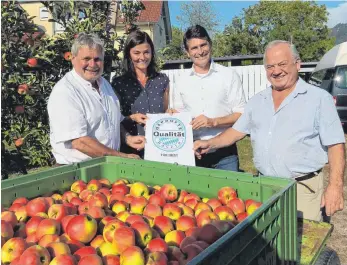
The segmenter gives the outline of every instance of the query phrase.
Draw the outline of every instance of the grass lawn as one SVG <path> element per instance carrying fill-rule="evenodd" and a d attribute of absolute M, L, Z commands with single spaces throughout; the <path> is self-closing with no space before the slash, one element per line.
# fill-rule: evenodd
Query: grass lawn
<path fill-rule="evenodd" d="M 257 171 L 253 164 L 253 160 L 252 159 L 253 157 L 251 144 L 250 137 L 247 136 L 242 140 L 237 143 L 239 157 L 240 163 L 240 169 L 248 173 L 257 174 Z"/>

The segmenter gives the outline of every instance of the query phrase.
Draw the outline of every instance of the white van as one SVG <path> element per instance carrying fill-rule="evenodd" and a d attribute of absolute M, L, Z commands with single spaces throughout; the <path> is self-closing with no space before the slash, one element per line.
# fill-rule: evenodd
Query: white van
<path fill-rule="evenodd" d="M 333 96 L 338 113 L 342 123 L 346 129 L 347 125 L 347 42 L 344 42 L 338 45 L 337 45 L 327 52 L 321 59 L 312 73 L 308 82 L 311 84 L 326 90 Z"/>

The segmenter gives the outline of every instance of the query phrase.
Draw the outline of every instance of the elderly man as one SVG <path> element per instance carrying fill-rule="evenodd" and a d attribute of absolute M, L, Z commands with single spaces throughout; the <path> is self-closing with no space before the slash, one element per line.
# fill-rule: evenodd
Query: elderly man
<path fill-rule="evenodd" d="M 341 124 L 332 97 L 325 91 L 312 86 L 306 83 L 299 77 L 298 72 L 300 68 L 300 59 L 294 45 L 285 41 L 273 41 L 267 45 L 264 56 L 264 63 L 270 87 L 251 98 L 247 104 L 244 113 L 234 125 L 219 136 L 207 141 L 198 141 L 193 145 L 198 157 L 212 148 L 218 148 L 230 145 L 250 134 L 254 156 L 254 163 L 259 172 L 264 175 L 297 179 L 297 191 L 298 217 L 314 220 L 322 220 L 321 207 L 325 206 L 326 214 L 331 217 L 335 212 L 343 209 L 343 181 L 345 162 L 344 144 L 345 140 Z M 330 166 L 330 174 L 329 183 L 324 192 L 322 168 L 328 161 Z"/>
<path fill-rule="evenodd" d="M 119 101 L 114 92 L 110 84 L 102 77 L 104 53 L 103 43 L 96 35 L 92 34 L 80 33 L 73 44 L 71 49 L 73 70 L 67 73 L 54 87 L 48 101 L 48 111 L 50 123 L 50 138 L 53 154 L 58 164 L 69 164 L 82 161 L 90 158 L 108 155 L 130 158 L 138 158 L 138 156 L 133 154 L 125 154 L 118 151 L 121 139 L 121 130 L 120 123 L 123 118 L 120 112 Z M 142 149 L 144 146 L 144 136 L 128 136 L 126 132 L 122 132 L 122 138 L 130 146 L 137 149 Z"/>
<path fill-rule="evenodd" d="M 171 112 L 180 112 L 185 111 L 191 113 L 193 117 L 192 124 L 194 140 L 204 140 L 212 138 L 221 133 L 234 124 L 241 115 L 244 109 L 245 99 L 241 81 L 239 76 L 233 69 L 217 64 L 211 59 L 212 47 L 212 42 L 206 30 L 201 26 L 198 25 L 188 28 L 184 35 L 183 43 L 187 54 L 193 62 L 192 69 L 180 77 L 175 86 L 174 93 L 174 102 L 173 106 L 175 110 L 171 110 Z M 202 159 L 195 162 L 197 166 L 235 171 L 239 171 L 239 165 L 238 154 L 236 145 L 232 145 L 227 147 L 218 149 L 211 150 L 209 154 L 204 155 Z"/>

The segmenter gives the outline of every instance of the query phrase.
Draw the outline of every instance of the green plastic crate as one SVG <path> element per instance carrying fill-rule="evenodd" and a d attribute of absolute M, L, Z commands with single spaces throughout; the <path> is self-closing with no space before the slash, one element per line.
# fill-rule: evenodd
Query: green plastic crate
<path fill-rule="evenodd" d="M 29 198 L 58 191 L 66 191 L 75 180 L 81 179 L 87 182 L 94 178 L 107 178 L 111 181 L 121 178 L 126 178 L 132 181 L 142 181 L 150 185 L 172 183 L 178 188 L 197 193 L 200 197 L 216 197 L 218 190 L 224 186 L 231 186 L 236 189 L 240 198 L 245 199 L 253 199 L 264 203 L 250 216 L 193 259 L 189 264 L 224 265 L 230 264 L 241 265 L 256 264 L 260 265 L 289 264 L 297 264 L 298 258 L 296 199 L 296 193 L 295 180 L 269 177 L 256 177 L 249 174 L 193 167 L 189 167 L 148 161 L 124 159 L 116 157 L 103 157 L 68 166 L 64 166 L 33 174 L 2 181 L 2 192 L 1 196 L 3 205 L 7 206 L 17 197 L 24 196 Z"/>

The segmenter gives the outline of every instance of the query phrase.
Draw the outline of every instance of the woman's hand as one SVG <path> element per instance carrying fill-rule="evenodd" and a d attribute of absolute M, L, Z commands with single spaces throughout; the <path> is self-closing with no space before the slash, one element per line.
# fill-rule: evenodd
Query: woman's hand
<path fill-rule="evenodd" d="M 146 124 L 146 120 L 149 118 L 144 114 L 140 113 L 135 113 L 137 114 L 133 114 L 129 116 L 131 120 L 132 120 L 140 124 Z"/>

